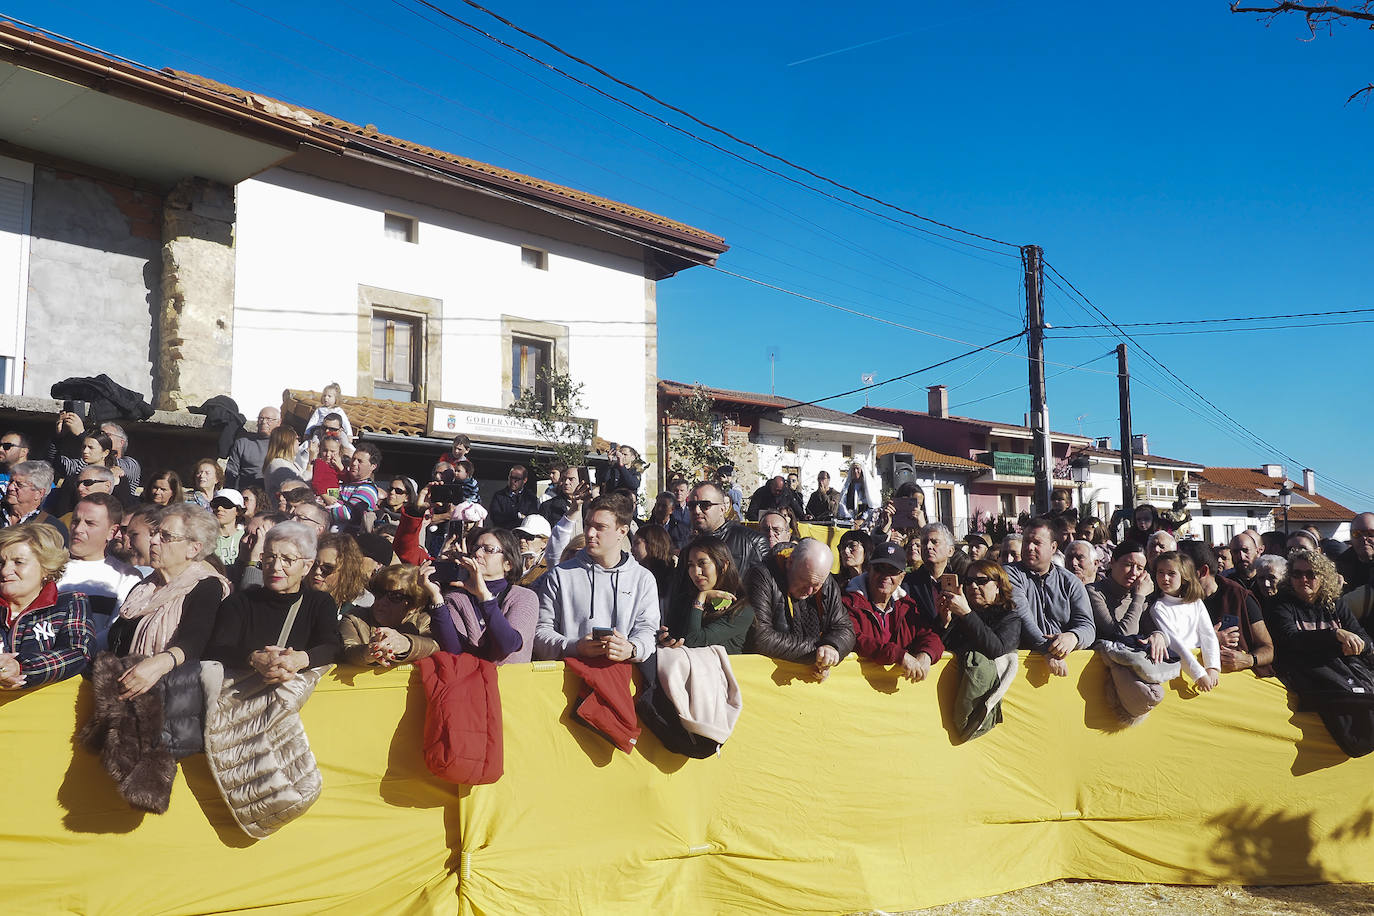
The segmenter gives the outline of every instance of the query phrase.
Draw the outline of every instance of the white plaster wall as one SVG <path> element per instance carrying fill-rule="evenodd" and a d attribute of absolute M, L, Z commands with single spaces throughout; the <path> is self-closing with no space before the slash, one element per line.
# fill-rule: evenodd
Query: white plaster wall
<path fill-rule="evenodd" d="M 1221 545 L 1229 542 L 1226 532 L 1227 526 L 1233 527 L 1232 536 L 1250 527 L 1261 533 L 1275 529 L 1273 519 L 1266 514 L 1253 518 L 1247 517 L 1242 510 L 1238 510 L 1234 507 L 1211 508 L 1212 515 L 1204 517 L 1199 513 L 1195 513 L 1192 531 L 1199 537 L 1203 537 L 1203 526 L 1207 525 L 1212 526 L 1212 544 Z"/>
<path fill-rule="evenodd" d="M 645 326 L 645 283 L 640 262 L 574 246 L 299 173 L 274 170 L 238 185 L 236 304 L 232 394 L 246 414 L 279 401 L 283 388 L 317 388 L 337 380 L 345 394 L 356 393 L 357 316 L 358 286 L 364 285 L 443 301 L 441 391 L 428 393 L 430 399 L 502 407 L 502 315 L 568 325 L 567 370 L 582 384 L 586 413 L 599 421 L 599 435 L 644 450 L 646 387 L 655 383 L 646 368 L 645 339 L 657 329 Z M 388 239 L 383 234 L 383 213 L 389 210 L 419 219 L 418 244 Z M 521 261 L 521 244 L 549 250 L 547 272 L 524 266 Z"/>
<path fill-rule="evenodd" d="M 782 474 L 785 466 L 799 466 L 799 479 L 806 498 L 816 489 L 816 477 L 822 469 L 830 474 L 832 487 L 839 489 L 847 468 L 855 458 L 863 463 L 867 475 L 876 479 L 876 438 L 872 436 L 845 436 L 831 432 L 820 432 L 764 420 L 752 438 L 757 451 L 760 477 L 756 487 L 768 477 Z M 783 448 L 783 438 L 796 438 L 797 451 L 791 452 Z M 843 457 L 843 445 L 851 445 L 854 458 Z"/>

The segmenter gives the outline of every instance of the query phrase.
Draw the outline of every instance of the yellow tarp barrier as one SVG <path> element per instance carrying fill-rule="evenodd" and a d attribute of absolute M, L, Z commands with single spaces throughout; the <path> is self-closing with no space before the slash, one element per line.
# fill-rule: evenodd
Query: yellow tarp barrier
<path fill-rule="evenodd" d="M 0 837 L 6 913 L 201 913 L 254 907 L 285 913 L 606 913 L 839 912 L 914 908 L 1068 877 L 1175 883 L 1374 882 L 1374 759 L 1345 759 L 1313 715 L 1292 713 L 1280 683 L 1231 673 L 1211 695 L 1195 696 L 1176 685 L 1146 723 L 1117 732 L 1102 697 L 1106 671 L 1089 653 L 1078 652 L 1068 678 L 1051 679 L 1039 658 L 1027 658 L 1004 705 L 1006 722 L 975 742 L 954 746 L 939 714 L 954 689 L 954 668 L 942 662 L 927 683 L 910 685 L 883 669 L 847 659 L 823 685 L 798 680 L 802 668 L 757 657 L 735 658 L 746 707 L 720 756 L 694 761 L 667 753 L 647 731 L 633 755 L 623 754 L 566 716 L 576 686 L 558 663 L 501 669 L 507 774 L 496 785 L 459 789 L 428 777 L 417 753 L 424 697 L 405 672 L 335 671 L 305 707 L 305 723 L 324 775 L 325 793 L 309 813 L 266 840 L 254 842 L 234 828 L 199 757 L 184 763 L 166 816 L 130 813 L 91 754 L 72 750 L 71 735 L 89 703 L 87 686 L 72 681 L 0 699 L 0 782 L 5 791 Z"/>

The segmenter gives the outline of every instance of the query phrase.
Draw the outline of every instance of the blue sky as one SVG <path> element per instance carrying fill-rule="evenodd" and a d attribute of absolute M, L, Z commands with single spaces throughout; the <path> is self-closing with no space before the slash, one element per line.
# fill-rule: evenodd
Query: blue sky
<path fill-rule="evenodd" d="M 1352 27 L 1307 42 L 1300 22 L 1232 15 L 1221 0 L 1145 9 L 1106 4 L 776 4 L 551 4 L 534 1 L 492 8 L 620 77 L 780 155 L 909 210 L 1014 244 L 1041 244 L 1048 262 L 1115 321 L 1162 321 L 1372 308 L 1370 234 L 1374 212 L 1367 158 L 1374 135 L 1374 111 L 1344 99 L 1374 78 L 1374 34 Z M 721 267 L 873 316 L 855 316 L 698 267 L 660 285 L 660 376 L 757 391 L 769 390 L 769 349 L 776 348 L 776 391 L 807 400 L 859 386 L 865 372 L 881 381 L 971 349 L 985 343 L 1018 331 L 1025 311 L 1018 259 L 933 238 L 825 198 L 698 144 L 439 17 L 417 18 L 413 0 L 313 2 L 10 0 L 6 13 L 156 67 L 183 68 L 315 108 L 414 140 L 603 194 L 721 234 L 732 246 Z M 1238 333 L 1177 333 L 1239 325 L 1140 327 L 1139 344 L 1270 447 L 1249 442 L 1132 348 L 1135 431 L 1149 433 L 1153 452 L 1208 464 L 1253 466 L 1287 456 L 1318 471 L 1318 490 L 1356 509 L 1374 508 L 1370 388 L 1364 376 L 1374 324 Z M 1027 408 L 1024 343 L 868 391 L 870 403 L 924 409 L 926 384 L 947 383 L 954 412 L 1017 422 Z M 1117 342 L 1064 329 L 1047 343 L 1051 424 L 1060 430 L 1118 437 L 1114 361 L 1102 358 Z M 437 5 L 548 61 L 557 55 L 469 7 L 447 0 Z M 1051 325 L 1097 322 L 1052 285 L 1045 304 Z M 564 58 L 559 65 L 623 98 L 630 94 Z M 687 121 L 639 97 L 635 103 L 686 127 Z M 843 410 L 863 406 L 862 394 L 826 403 Z"/>

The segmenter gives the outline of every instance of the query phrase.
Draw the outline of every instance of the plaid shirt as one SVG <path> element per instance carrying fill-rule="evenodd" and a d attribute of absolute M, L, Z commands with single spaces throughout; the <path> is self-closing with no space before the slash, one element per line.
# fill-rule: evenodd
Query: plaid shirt
<path fill-rule="evenodd" d="M 0 651 L 16 654 L 28 687 L 34 687 L 71 677 L 82 672 L 93 658 L 95 647 L 94 631 L 90 619 L 86 596 L 80 593 L 58 594 L 55 584 L 47 583 L 31 606 L 12 621 L 7 603 L 0 596 Z"/>

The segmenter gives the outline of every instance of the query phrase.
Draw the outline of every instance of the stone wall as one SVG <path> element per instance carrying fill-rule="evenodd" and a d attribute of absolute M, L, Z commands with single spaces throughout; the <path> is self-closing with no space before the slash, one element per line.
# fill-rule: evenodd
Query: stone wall
<path fill-rule="evenodd" d="M 159 289 L 162 199 L 152 191 L 40 166 L 34 172 L 23 392 L 46 396 L 52 383 L 69 377 L 107 374 L 117 383 L 151 399 L 153 388 L 152 313 Z"/>
<path fill-rule="evenodd" d="M 167 196 L 163 211 L 161 258 L 161 297 L 158 317 L 157 370 L 158 392 L 156 407 L 173 411 L 198 404 L 213 396 L 231 392 L 235 282 L 234 222 L 235 202 L 234 188 L 195 177 L 180 181 Z M 265 367 L 281 354 L 262 353 Z"/>

